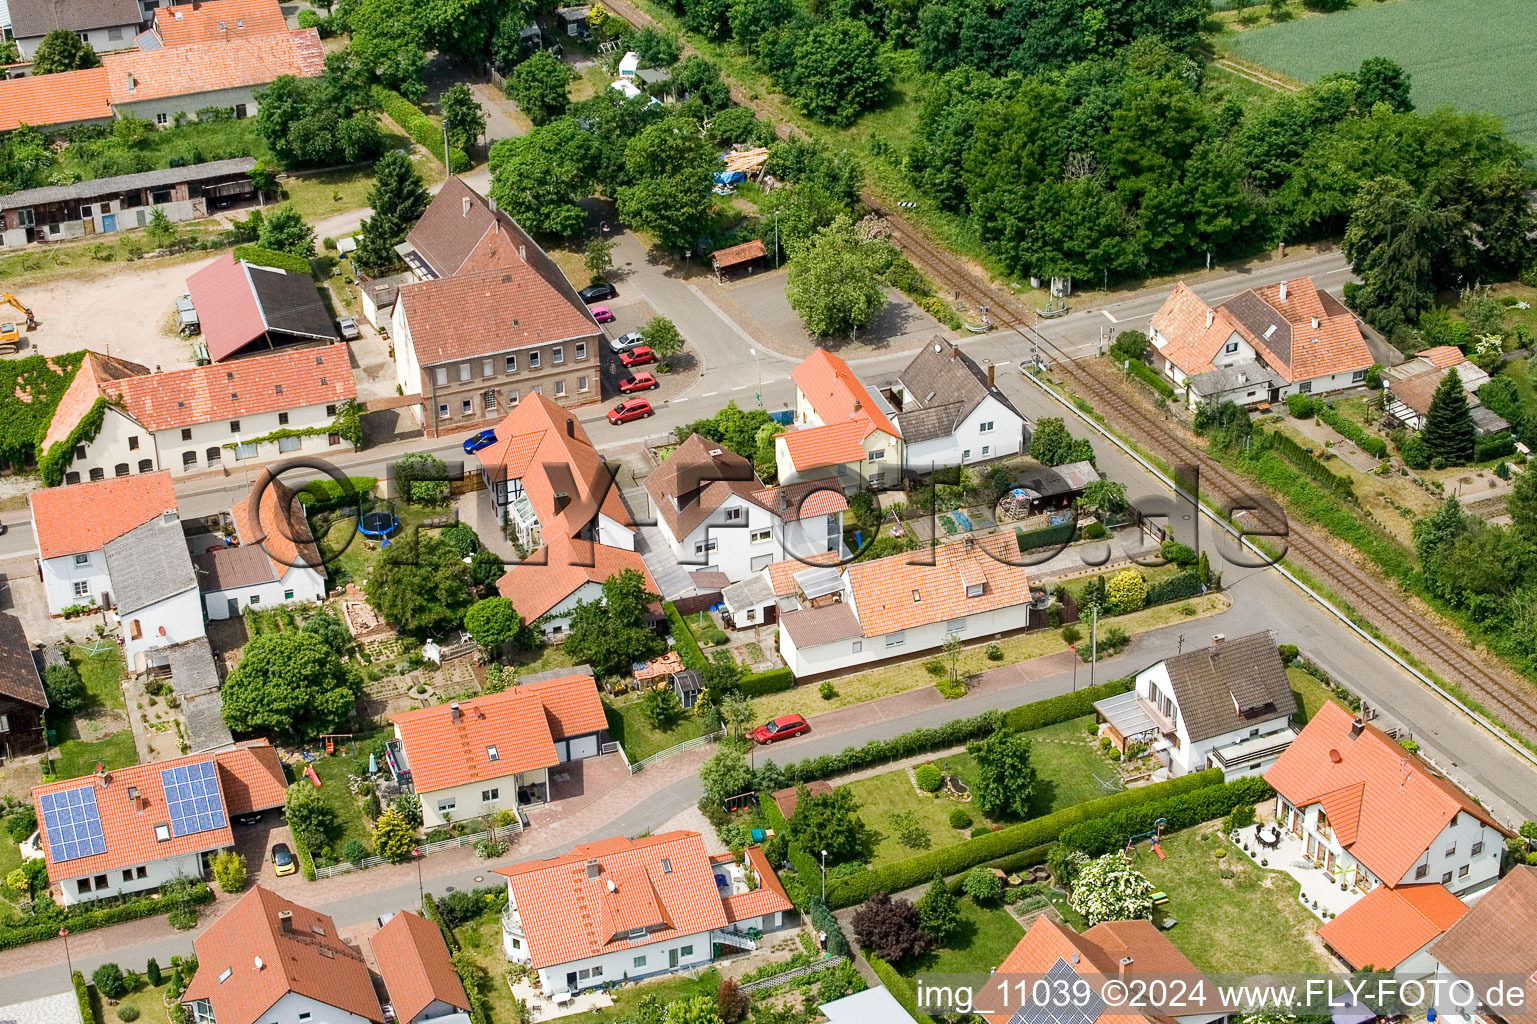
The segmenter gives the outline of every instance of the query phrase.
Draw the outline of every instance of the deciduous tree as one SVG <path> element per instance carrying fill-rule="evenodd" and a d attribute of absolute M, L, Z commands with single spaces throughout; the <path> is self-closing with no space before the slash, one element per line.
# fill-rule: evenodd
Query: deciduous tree
<path fill-rule="evenodd" d="M 507 91 L 536 127 L 547 124 L 565 112 L 569 99 L 566 89 L 575 76 L 571 68 L 546 51 L 540 50 L 519 65 L 508 80 Z"/>
<path fill-rule="evenodd" d="M 932 883 L 915 905 L 920 926 L 937 943 L 942 944 L 957 932 L 961 924 L 958 902 L 947 886 L 943 877 L 937 874 Z"/>
<path fill-rule="evenodd" d="M 617 189 L 616 203 L 626 223 L 654 234 L 663 246 L 674 249 L 690 248 L 707 225 L 711 207 L 712 178 L 716 157 L 700 133 L 696 122 L 682 117 L 665 119 L 645 127 L 625 148 L 625 169 L 631 184 Z"/>
<path fill-rule="evenodd" d="M 851 789 L 845 786 L 836 787 L 828 794 L 813 794 L 803 785 L 798 787 L 796 809 L 790 823 L 791 836 L 799 846 L 817 856 L 824 850 L 829 864 L 856 859 L 868 843 L 868 831 L 858 814 L 858 804 Z"/>
<path fill-rule="evenodd" d="M 420 638 L 443 634 L 460 623 L 473 600 L 471 573 L 459 553 L 426 530 L 398 538 L 386 549 L 364 587 L 369 603 L 386 620 L 402 631 Z"/>
<path fill-rule="evenodd" d="M 343 729 L 362 687 L 356 672 L 342 663 L 338 653 L 315 635 L 302 632 L 283 632 L 258 635 L 245 646 L 239 664 L 231 671 L 221 691 L 223 719 L 232 731 L 243 734 L 262 733 L 310 737 Z"/>
<path fill-rule="evenodd" d="M 645 343 L 653 350 L 659 359 L 665 361 L 680 353 L 683 347 L 683 338 L 672 320 L 662 316 L 655 316 L 642 327 Z"/>
<path fill-rule="evenodd" d="M 721 743 L 717 752 L 701 765 L 698 774 L 705 800 L 719 807 L 725 800 L 751 790 L 753 786 L 754 776 L 740 742 Z"/>
<path fill-rule="evenodd" d="M 314 256 L 315 232 L 303 219 L 297 208 L 290 203 L 285 203 L 276 210 L 265 215 L 258 236 L 258 244 L 266 248 L 305 257 Z"/>
<path fill-rule="evenodd" d="M 492 173 L 490 193 L 499 206 L 523 226 L 537 234 L 578 235 L 586 223 L 586 211 L 578 204 L 592 194 L 600 144 L 592 133 L 584 131 L 568 116 L 533 129 L 527 136 L 498 140 L 491 149 L 489 162 Z"/>
<path fill-rule="evenodd" d="M 1130 865 L 1116 851 L 1091 861 L 1081 869 L 1073 886 L 1069 902 L 1073 909 L 1086 917 L 1091 925 L 1105 921 L 1144 919 L 1150 917 L 1153 907 L 1154 885 Z"/>
<path fill-rule="evenodd" d="M 1361 108 L 1368 112 L 1379 102 L 1386 103 L 1396 114 L 1411 111 L 1415 108 L 1411 98 L 1411 79 L 1409 73 L 1392 60 L 1382 57 L 1374 57 L 1363 60 L 1355 76 L 1358 86 L 1357 100 Z"/>
<path fill-rule="evenodd" d="M 475 642 L 500 656 L 510 652 L 523 630 L 524 623 L 508 598 L 499 595 L 478 601 L 469 608 L 464 617 L 465 627 Z"/>
<path fill-rule="evenodd" d="M 444 94 L 440 102 L 441 115 L 452 144 L 468 151 L 474 147 L 486 130 L 486 115 L 469 86 L 461 81 L 452 86 Z"/>
<path fill-rule="evenodd" d="M 871 324 L 888 303 L 885 288 L 878 269 L 880 265 L 879 243 L 861 238 L 849 217 L 840 216 L 792 252 L 786 286 L 786 297 L 809 332 L 824 337 L 847 335 Z"/>
<path fill-rule="evenodd" d="M 852 922 L 857 941 L 866 953 L 873 953 L 889 963 L 897 964 L 928 949 L 931 943 L 931 936 L 922 929 L 917 910 L 912 903 L 900 898 L 893 899 L 888 893 L 881 892 L 873 896 L 854 913 Z"/>
<path fill-rule="evenodd" d="M 100 60 L 90 45 L 82 41 L 76 32 L 61 28 L 47 33 L 39 44 L 32 58 L 32 74 L 42 75 L 96 67 L 100 66 Z"/>
<path fill-rule="evenodd" d="M 340 828 L 335 813 L 319 790 L 306 778 L 302 779 L 288 787 L 285 797 L 284 815 L 287 824 L 295 838 L 310 850 L 318 850 L 340 834 Z"/>
<path fill-rule="evenodd" d="M 781 76 L 781 80 L 808 115 L 817 121 L 841 127 L 850 125 L 865 111 L 877 105 L 885 96 L 890 78 L 890 72 L 874 35 L 864 23 L 850 18 L 817 23 L 800 35 L 794 51 L 793 69 Z"/>
<path fill-rule="evenodd" d="M 1001 730 L 967 744 L 967 749 L 977 762 L 977 777 L 973 790 L 977 804 L 986 812 L 993 815 L 1006 814 L 1021 818 L 1028 817 L 1037 774 L 1031 760 L 1030 741 L 1020 734 L 1007 730 Z"/>
<path fill-rule="evenodd" d="M 644 578 L 635 569 L 627 569 L 603 581 L 601 600 L 580 602 L 573 611 L 564 647 L 573 659 L 590 664 L 599 676 L 625 674 L 633 663 L 653 659 L 665 650 L 666 644 L 648 625 L 646 619 L 650 606 L 659 598 L 647 588 Z"/>

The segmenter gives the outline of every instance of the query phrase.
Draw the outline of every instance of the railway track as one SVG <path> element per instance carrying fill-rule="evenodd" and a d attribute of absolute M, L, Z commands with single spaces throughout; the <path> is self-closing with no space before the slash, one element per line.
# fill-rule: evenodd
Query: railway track
<path fill-rule="evenodd" d="M 1053 361 L 1054 368 L 1105 418 L 1169 464 L 1198 466 L 1202 490 L 1225 504 L 1259 491 L 1257 484 L 1237 474 L 1197 446 L 1181 427 L 1096 372 L 1095 363 L 1072 359 L 1035 328 L 1033 312 L 1005 293 L 992 290 L 952 255 L 938 248 L 916 229 L 866 196 L 864 201 L 891 226 L 893 241 L 940 283 L 979 306 L 990 306 L 993 323 L 1016 334 Z M 1499 666 L 1492 666 L 1476 654 L 1462 635 L 1448 626 L 1445 633 L 1396 586 L 1381 579 L 1340 552 L 1306 525 L 1294 521 L 1287 523 L 1288 556 L 1322 579 L 1363 618 L 1446 678 L 1457 683 L 1512 730 L 1530 740 L 1537 741 L 1537 686 Z"/>

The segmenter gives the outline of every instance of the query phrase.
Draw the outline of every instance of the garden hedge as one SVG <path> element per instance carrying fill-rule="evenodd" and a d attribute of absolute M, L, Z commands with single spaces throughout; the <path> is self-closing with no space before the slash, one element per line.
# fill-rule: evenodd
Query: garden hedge
<path fill-rule="evenodd" d="M 1187 570 L 1172 577 L 1156 581 L 1148 586 L 1145 607 L 1151 607 L 1157 605 L 1194 598 L 1202 593 L 1203 586 L 1199 573 L 1193 570 Z"/>
<path fill-rule="evenodd" d="M 1158 819 L 1165 819 L 1164 833 L 1168 834 L 1224 816 L 1240 805 L 1256 803 L 1274 796 L 1274 790 L 1260 777 L 1245 777 L 1230 782 L 1176 795 L 1159 801 L 1125 808 L 1075 824 L 1061 831 L 1057 841 L 1095 857 L 1122 848 L 1128 837 L 1134 834 L 1153 831 Z"/>
<path fill-rule="evenodd" d="M 101 1024 L 101 1020 L 90 998 L 88 986 L 86 980 L 80 971 L 74 970 L 72 974 L 72 982 L 82 1021 L 86 1024 Z"/>
<path fill-rule="evenodd" d="M 907 979 L 903 977 L 889 964 L 878 956 L 867 955 L 866 959 L 880 981 L 917 1024 L 935 1024 L 933 1018 L 921 1012 L 918 1008 L 914 991 Z"/>
<path fill-rule="evenodd" d="M 759 697 L 788 690 L 794 687 L 794 676 L 787 666 L 744 675 L 739 682 L 740 692 L 749 697 Z"/>
<path fill-rule="evenodd" d="M 969 740 L 998 730 L 1004 723 L 1002 714 L 994 709 L 970 718 L 953 720 L 937 727 L 916 729 L 887 740 L 872 740 L 863 745 L 785 765 L 782 770 L 791 784 L 822 779 L 890 761 L 913 756 L 933 750 L 960 745 Z"/>
<path fill-rule="evenodd" d="M 1515 451 L 1514 440 L 1508 432 L 1479 438 L 1475 442 L 1474 462 L 1483 462 L 1512 455 Z"/>
<path fill-rule="evenodd" d="M 1017 732 L 1028 732 L 1067 721 L 1093 713 L 1093 704 L 1097 701 L 1127 692 L 1132 689 L 1133 677 L 1127 676 L 1073 692 L 1016 707 L 1003 714 L 1003 726 Z"/>
<path fill-rule="evenodd" d="M 375 85 L 374 95 L 386 114 L 400 126 L 415 141 L 441 162 L 444 157 L 444 134 L 439 126 L 407 99 L 396 92 Z M 449 151 L 450 157 L 450 170 L 455 173 L 462 173 L 470 168 L 471 162 L 467 154 L 460 147 L 451 147 Z"/>
<path fill-rule="evenodd" d="M 67 926 L 71 934 L 168 913 L 179 905 L 177 901 L 140 896 L 126 898 L 122 903 L 97 909 L 65 913 L 57 912 L 47 914 L 46 919 L 29 925 L 0 927 L 0 949 L 8 949 L 56 937 L 60 926 Z M 189 901 L 195 906 L 212 902 L 214 894 L 206 884 L 200 883 L 190 892 Z"/>
<path fill-rule="evenodd" d="M 423 905 L 423 915 L 435 924 L 444 938 L 445 944 L 451 954 L 459 950 L 459 944 L 452 930 L 445 925 L 434 896 L 432 892 L 424 892 L 422 897 Z"/>
<path fill-rule="evenodd" d="M 815 928 L 826 933 L 826 952 L 835 956 L 850 956 L 852 952 L 851 948 L 836 918 L 828 907 L 815 895 L 809 902 L 809 916 Z"/>
<path fill-rule="evenodd" d="M 235 246 L 233 253 L 233 259 L 258 265 L 277 268 L 294 274 L 312 275 L 311 263 L 307 257 L 298 255 L 253 244 Z"/>
<path fill-rule="evenodd" d="M 689 669 L 702 672 L 709 664 L 686 622 L 673 603 L 669 601 L 663 605 L 674 645 L 684 666 Z"/>
<path fill-rule="evenodd" d="M 896 862 L 829 885 L 827 904 L 837 909 L 862 903 L 878 892 L 900 892 L 931 880 L 936 874 L 951 876 L 981 864 L 1053 842 L 1067 829 L 1122 810 L 1146 804 L 1166 802 L 1167 798 L 1222 784 L 1221 770 L 1207 770 L 1075 805 L 1032 820 Z"/>
<path fill-rule="evenodd" d="M 1388 456 L 1388 448 L 1386 441 L 1380 437 L 1367 434 L 1360 425 L 1346 418 L 1326 402 L 1317 401 L 1313 410 L 1317 418 L 1375 458 L 1381 459 Z"/>
<path fill-rule="evenodd" d="M 300 486 L 297 493 L 298 499 L 309 514 L 335 510 L 344 507 L 354 507 L 362 500 L 372 497 L 378 481 L 374 476 L 351 476 L 346 478 L 352 493 L 348 494 L 341 484 L 330 478 L 311 480 Z"/>
<path fill-rule="evenodd" d="M 1045 547 L 1059 547 L 1071 541 L 1077 529 L 1077 520 L 1053 526 L 1049 526 L 1030 531 L 1016 529 L 1016 539 L 1018 550 L 1023 553 Z"/>
<path fill-rule="evenodd" d="M 1173 401 L 1176 397 L 1177 393 L 1173 385 L 1153 368 L 1139 360 L 1130 360 L 1127 368 L 1130 373 L 1151 387 L 1166 400 Z"/>

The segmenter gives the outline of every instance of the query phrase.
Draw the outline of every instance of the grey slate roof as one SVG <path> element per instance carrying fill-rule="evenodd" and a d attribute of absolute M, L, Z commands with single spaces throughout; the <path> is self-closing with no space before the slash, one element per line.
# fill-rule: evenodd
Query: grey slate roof
<path fill-rule="evenodd" d="M 1046 467 L 1019 480 L 1025 487 L 1044 497 L 1083 491 L 1089 483 L 1100 478 L 1093 464 L 1085 460 L 1054 467 Z"/>
<path fill-rule="evenodd" d="M 114 599 L 119 613 L 126 615 L 163 600 L 197 588 L 197 578 L 178 517 L 163 514 L 107 543 L 104 549 Z"/>
<path fill-rule="evenodd" d="M 278 268 L 246 264 L 246 270 L 263 317 L 269 330 L 302 337 L 333 341 L 340 340 L 336 327 L 311 275 L 290 273 Z"/>
<path fill-rule="evenodd" d="M 1262 363 L 1250 360 L 1191 376 L 1190 381 L 1191 390 L 1202 397 L 1221 394 L 1245 388 L 1267 390 L 1273 386 L 1282 386 L 1286 382 Z"/>
<path fill-rule="evenodd" d="M 924 346 L 897 378 L 903 389 L 902 409 L 897 415 L 898 427 L 906 443 L 918 443 L 948 436 L 990 393 L 986 383 L 986 374 L 976 362 L 951 342 L 936 336 L 932 343 Z M 992 395 L 1013 412 L 1013 407 L 1007 398 L 994 387 Z"/>
<path fill-rule="evenodd" d="M 30 646 L 19 619 L 7 613 L 0 613 L 0 694 L 42 708 L 47 708 L 48 704 Z"/>
<path fill-rule="evenodd" d="M 254 544 L 241 547 L 228 547 L 194 556 L 193 561 L 198 572 L 200 589 L 206 593 L 276 581 L 277 577 L 272 561 L 262 546 Z"/>
<path fill-rule="evenodd" d="M 13 33 L 16 38 L 28 38 L 46 35 L 50 31 L 61 29 L 73 31 L 120 26 L 138 26 L 143 19 L 138 0 L 8 0 Z"/>
<path fill-rule="evenodd" d="M 850 605 L 840 601 L 817 608 L 808 608 L 780 615 L 779 625 L 788 632 L 797 649 L 805 649 L 823 644 L 864 636 L 864 630 Z"/>
<path fill-rule="evenodd" d="M 220 688 L 220 677 L 210 642 L 206 637 L 199 637 L 162 649 L 169 663 L 173 688 L 178 695 L 186 696 L 216 691 Z"/>
<path fill-rule="evenodd" d="M 130 190 L 172 185 L 184 182 L 197 182 L 243 174 L 254 168 L 256 161 L 249 156 L 188 166 L 155 170 L 95 179 L 65 185 L 47 186 L 13 192 L 0 197 L 0 209 L 13 209 L 71 200 L 83 200 Z"/>
<path fill-rule="evenodd" d="M 1279 311 L 1264 301 L 1252 290 L 1247 290 L 1223 303 L 1222 308 L 1235 317 L 1287 366 L 1292 365 L 1292 333 L 1290 325 Z"/>
<path fill-rule="evenodd" d="M 1272 635 L 1264 632 L 1226 640 L 1167 659 L 1165 664 L 1178 708 L 1193 743 L 1245 727 L 1252 722 L 1295 713 L 1298 708 Z"/>

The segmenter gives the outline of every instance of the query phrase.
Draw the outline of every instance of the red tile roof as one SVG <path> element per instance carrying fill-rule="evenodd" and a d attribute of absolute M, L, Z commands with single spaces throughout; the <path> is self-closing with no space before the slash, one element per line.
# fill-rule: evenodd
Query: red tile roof
<path fill-rule="evenodd" d="M 899 433 L 844 360 L 818 347 L 791 372 L 797 386 L 824 423 L 835 423 L 862 416 L 869 419 L 873 427 L 897 438 Z"/>
<path fill-rule="evenodd" d="M 1378 886 L 1338 916 L 1319 928 L 1319 936 L 1353 967 L 1359 970 L 1369 965 L 1380 970 L 1393 970 L 1416 952 L 1437 938 L 1467 913 L 1468 907 L 1441 884 L 1398 887 Z"/>
<path fill-rule="evenodd" d="M 59 125 L 112 118 L 114 114 L 109 101 L 108 74 L 106 68 L 88 69 L 0 80 L 0 131 L 11 131 L 23 124 L 35 126 Z"/>
<path fill-rule="evenodd" d="M 357 396 L 346 344 L 288 349 L 222 363 L 164 372 L 117 381 L 110 386 L 133 418 L 151 431 L 155 431 L 317 405 L 337 404 Z"/>
<path fill-rule="evenodd" d="M 125 50 L 101 55 L 111 102 L 115 105 L 269 84 L 280 76 L 314 77 L 323 70 L 324 52 L 316 29 L 310 28 L 178 45 L 152 50 Z"/>
<path fill-rule="evenodd" d="M 1438 368 L 1444 369 L 1459 365 L 1467 358 L 1461 350 L 1454 346 L 1445 345 L 1428 348 L 1414 354 L 1419 358 L 1425 359 Z"/>
<path fill-rule="evenodd" d="M 1399 884 L 1436 838 L 1462 812 L 1504 833 L 1503 828 L 1472 799 L 1377 728 L 1367 725 L 1357 737 L 1351 737 L 1353 715 L 1332 700 L 1323 706 L 1264 776 L 1283 798 L 1299 809 L 1322 802 L 1343 847 L 1388 886 Z"/>
<path fill-rule="evenodd" d="M 848 508 L 847 499 L 835 481 L 813 480 L 785 486 L 763 489 L 754 493 L 752 499 L 787 523 L 843 511 Z"/>
<path fill-rule="evenodd" d="M 552 537 L 546 534 L 547 543 L 522 562 L 511 567 L 497 582 L 498 592 L 509 599 L 525 622 L 533 623 L 559 605 L 587 583 L 600 583 L 626 570 L 641 572 L 646 588 L 653 593 L 658 593 L 658 588 L 641 556 L 635 551 L 579 540 L 566 540 L 558 533 Z"/>
<path fill-rule="evenodd" d="M 517 684 L 516 691 L 525 697 L 534 696 L 543 704 L 552 736 L 557 740 L 600 732 L 609 728 L 594 678 L 590 675 L 578 674 L 533 682 Z"/>
<path fill-rule="evenodd" d="M 165 46 L 178 46 L 199 42 L 217 42 L 236 37 L 288 32 L 288 28 L 277 0 L 206 0 L 199 4 L 182 4 L 158 8 L 154 13 L 155 29 Z"/>
<path fill-rule="evenodd" d="M 1013 980 L 1039 978 L 1060 962 L 1095 985 L 1099 979 L 1117 976 L 1119 963 L 1085 935 L 1077 935 L 1070 929 L 1044 916 L 1038 917 L 995 972 L 996 976 L 1014 976 Z M 1020 1000 L 1000 992 L 998 985 L 988 984 L 978 990 L 976 1000 L 977 1011 L 992 1024 L 1008 1024 L 1020 1006 Z M 1095 1024 L 1146 1024 L 1156 1018 L 1113 1008 L 1104 1012 L 1096 1019 Z M 977 964 L 973 967 L 978 971 L 989 965 Z"/>
<path fill-rule="evenodd" d="M 66 439 L 104 393 L 104 388 L 114 381 L 151 372 L 147 367 L 87 350 L 73 379 L 56 407 L 39 451 L 45 452 L 54 444 Z"/>
<path fill-rule="evenodd" d="M 759 882 L 759 887 L 748 892 L 725 897 L 723 901 L 728 921 L 734 922 L 744 921 L 779 912 L 790 910 L 793 906 L 775 872 L 760 847 L 754 846 L 744 850 L 745 859 Z M 727 853 L 726 860 L 735 859 Z"/>
<path fill-rule="evenodd" d="M 598 512 L 624 526 L 632 525 L 616 482 L 573 411 L 560 406 L 541 394 L 532 394 L 521 402 L 493 428 L 498 441 L 475 454 L 483 469 L 495 481 L 520 481 L 539 518 L 543 535 L 547 540 L 559 533 L 575 538 L 596 519 Z M 561 510 L 556 509 L 556 494 L 565 494 L 570 502 Z"/>
<path fill-rule="evenodd" d="M 608 952 L 616 952 L 721 928 L 729 921 L 699 832 L 679 831 L 634 840 L 618 837 L 578 846 L 564 856 L 495 869 L 506 878 L 536 970 Z M 644 937 L 632 942 L 626 936 L 632 929 L 648 929 Z"/>
<path fill-rule="evenodd" d="M 516 688 L 458 703 L 459 719 L 455 722 L 451 705 L 439 705 L 390 716 L 402 741 L 416 790 L 423 794 L 479 780 L 497 779 L 558 764 L 552 729 L 539 694 L 525 694 Z M 497 755 L 492 761 L 492 747 Z"/>
<path fill-rule="evenodd" d="M 266 472 L 253 484 L 251 494 L 230 509 L 241 545 L 260 544 L 271 564 L 277 579 L 281 580 L 291 568 L 300 565 L 314 567 L 324 575 L 325 569 L 297 494 Z M 253 511 L 252 504 L 260 490 L 260 499 Z"/>
<path fill-rule="evenodd" d="M 207 312 L 200 317 L 202 337 L 213 360 L 223 359 L 265 335 L 267 326 L 248 276 L 245 262 L 222 255 L 187 277 L 188 293 L 195 306 Z"/>
<path fill-rule="evenodd" d="M 45 852 L 50 879 L 57 882 L 192 853 L 215 850 L 234 845 L 227 815 L 223 827 L 157 841 L 155 827 L 169 822 L 162 770 L 197 763 L 216 763 L 213 754 L 199 754 L 114 770 L 106 774 L 106 784 L 93 775 L 33 787 L 31 797 L 40 822 L 44 821 L 40 797 L 88 786 L 94 790 L 106 848 L 104 853 L 54 862 L 45 826 L 40 840 Z M 138 791 L 137 801 L 129 796 L 130 787 Z"/>
<path fill-rule="evenodd" d="M 1475 975 L 1514 975 L 1526 978 L 1524 1010 L 1519 1012 L 1511 1006 L 1499 1012 L 1499 1017 L 1514 1024 L 1537 1021 L 1537 866 L 1517 866 L 1492 888 L 1483 893 L 1467 912 L 1430 950 L 1432 956 L 1450 972 L 1466 980 Z"/>
<path fill-rule="evenodd" d="M 178 509 L 169 471 L 149 473 L 31 491 L 29 497 L 40 557 L 45 559 L 100 550 L 110 541 L 120 537 L 164 512 Z M 80 515 L 80 509 L 90 509 L 90 515 Z"/>
<path fill-rule="evenodd" d="M 800 472 L 819 467 L 862 461 L 867 456 L 863 440 L 872 433 L 873 427 L 867 416 L 856 419 L 792 430 L 777 436 L 783 441 L 793 467 Z"/>
<path fill-rule="evenodd" d="M 504 352 L 516 348 L 598 337 L 602 334 L 585 307 L 576 306 L 515 255 L 501 258 L 502 267 L 400 286 L 397 303 L 404 306 L 411 342 L 420 366 Z"/>
<path fill-rule="evenodd" d="M 256 1024 L 281 998 L 292 992 L 380 1024 L 384 1019 L 367 966 L 361 954 L 341 940 L 331 917 L 287 900 L 258 884 L 193 942 L 199 968 L 182 996 L 183 1004 L 206 999 L 220 1024 Z M 290 915 L 286 929 L 279 915 L 286 910 Z"/>
<path fill-rule="evenodd" d="M 228 813 L 233 816 L 282 806 L 285 800 L 287 783 L 277 752 L 266 739 L 242 742 L 235 749 L 218 752 L 215 756 L 220 783 Z"/>
<path fill-rule="evenodd" d="M 770 583 L 776 596 L 781 597 L 795 594 L 798 589 L 793 575 L 813 566 L 836 564 L 840 556 L 837 551 L 829 551 L 802 559 L 793 558 L 773 563 L 767 567 Z"/>
<path fill-rule="evenodd" d="M 999 559 L 1019 559 L 1018 551 L 1011 534 L 997 534 L 976 539 L 973 545 L 958 541 L 847 566 L 846 574 L 864 636 L 874 637 L 914 627 L 1027 603 L 1031 599 L 1027 568 L 1011 565 Z M 980 596 L 967 597 L 968 586 L 982 585 Z"/>
<path fill-rule="evenodd" d="M 766 257 L 766 249 L 764 244 L 761 240 L 755 239 L 748 242 L 718 250 L 711 254 L 711 259 L 714 265 L 718 269 L 734 266 L 754 259 Z"/>
<path fill-rule="evenodd" d="M 467 1012 L 471 1008 L 462 981 L 454 970 L 444 938 L 437 925 L 411 912 L 397 912 L 373 937 L 371 943 L 397 1021 L 409 1022 L 436 1001 Z"/>

